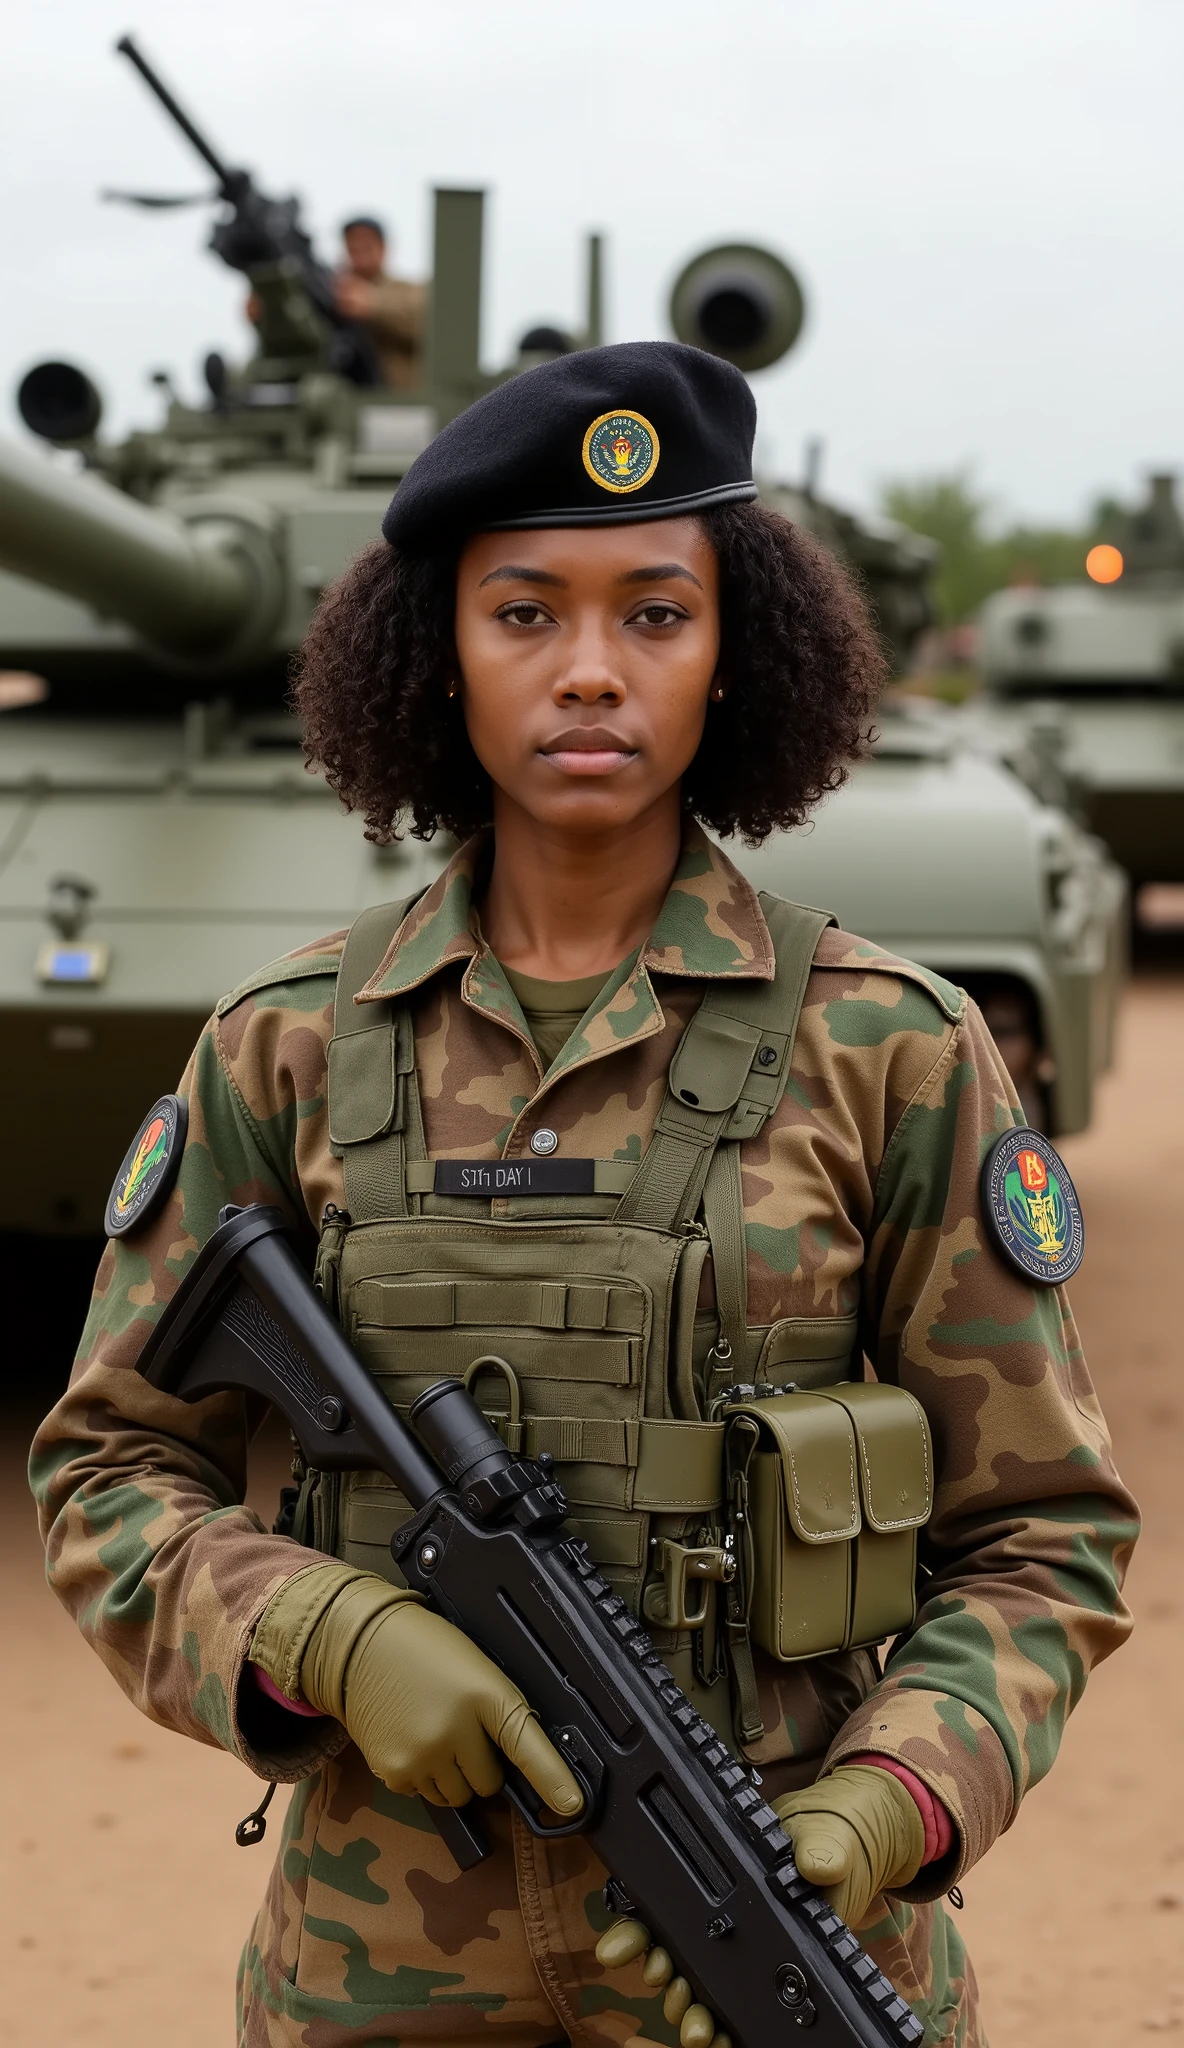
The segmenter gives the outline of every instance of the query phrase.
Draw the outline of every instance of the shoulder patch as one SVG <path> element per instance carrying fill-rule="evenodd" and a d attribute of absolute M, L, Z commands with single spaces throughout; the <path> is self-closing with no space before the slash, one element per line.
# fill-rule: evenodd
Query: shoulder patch
<path fill-rule="evenodd" d="M 333 940 L 323 942 L 316 948 L 280 957 L 257 970 L 220 999 L 214 1013 L 220 1018 L 248 996 L 260 990 L 320 976 L 335 979 L 339 970 L 345 934 L 341 933 L 341 945 L 335 945 Z"/>
<path fill-rule="evenodd" d="M 125 1156 L 111 1190 L 105 1211 L 105 1224 L 108 1237 L 121 1238 L 140 1227 L 158 1212 L 174 1183 L 181 1161 L 188 1124 L 188 1105 L 183 1097 L 172 1094 L 160 1097 L 143 1120 Z"/>
<path fill-rule="evenodd" d="M 950 1023 L 960 1023 L 965 1016 L 968 1002 L 966 992 L 932 969 L 881 948 L 868 941 L 832 927 L 822 933 L 814 959 L 815 969 L 833 969 L 890 975 L 910 982 L 926 991 L 934 1000 Z"/>
<path fill-rule="evenodd" d="M 1023 1126 L 1004 1133 L 989 1149 L 979 1180 L 983 1215 L 994 1245 L 1007 1262 L 1032 1281 L 1051 1286 L 1068 1280 L 1076 1273 L 1084 1255 L 1084 1225 L 1079 1201 L 1068 1171 L 1047 1137 Z"/>

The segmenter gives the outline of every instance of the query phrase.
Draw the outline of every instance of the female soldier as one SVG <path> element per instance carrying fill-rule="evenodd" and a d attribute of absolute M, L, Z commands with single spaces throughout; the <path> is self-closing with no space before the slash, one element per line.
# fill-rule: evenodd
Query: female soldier
<path fill-rule="evenodd" d="M 387 1546 L 401 1503 L 375 1474 L 303 1475 L 294 1535 L 267 1534 L 242 1505 L 246 1428 L 237 1398 L 184 1407 L 132 1371 L 146 1334 L 228 1201 L 280 1203 L 317 1253 L 320 1286 L 364 1359 L 401 1406 L 441 1371 L 467 1373 L 516 1446 L 553 1455 L 594 1558 L 646 1617 L 674 1673 L 762 1775 L 808 1875 L 826 1887 L 936 2040 L 981 2041 L 972 1974 L 939 1901 L 1014 1817 L 1020 1796 L 1047 1771 L 1087 1670 L 1125 1636 L 1119 1579 L 1135 1529 L 1061 1291 L 1050 1284 L 1079 1254 L 1076 1201 L 1055 1153 L 1018 1127 L 1016 1100 L 973 1005 L 945 982 L 753 889 L 701 828 L 754 840 L 800 822 L 857 752 L 883 673 L 864 608 L 833 560 L 752 498 L 752 398 L 738 372 L 689 348 L 649 343 L 573 354 L 504 385 L 445 429 L 404 478 L 377 542 L 328 594 L 310 633 L 297 689 L 311 753 L 375 839 L 445 828 L 465 841 L 428 892 L 265 969 L 225 999 L 113 1192 L 108 1247 L 72 1387 L 43 1427 L 33 1458 L 54 1585 L 130 1696 L 150 1715 L 295 1786 L 279 1861 L 243 1959 L 239 2038 L 253 2044 L 451 2041 L 617 2048 L 630 2035 L 706 2048 L 714 2022 L 636 1924 L 608 1927 L 596 1857 L 578 1836 L 544 1846 L 493 1805 L 491 1859 L 459 1875 L 412 1795 L 452 1805 L 497 1792 L 509 1756 L 559 1812 L 575 1812 L 580 1792 L 519 1693 L 472 1644 L 397 1585 Z M 736 1507 L 751 1479 L 755 1535 L 736 1591 Z M 898 1448 L 889 1496 L 859 1391 Z M 723 1473 L 724 1414 L 748 1405 L 747 1436 Z M 920 1602 L 913 1621 L 915 1527 L 925 1519 Z M 863 1643 L 898 1632 L 884 1668 Z"/>

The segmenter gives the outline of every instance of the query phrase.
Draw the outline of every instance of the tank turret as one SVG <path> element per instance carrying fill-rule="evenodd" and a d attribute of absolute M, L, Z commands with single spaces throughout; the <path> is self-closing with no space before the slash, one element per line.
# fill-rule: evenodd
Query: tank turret
<path fill-rule="evenodd" d="M 791 268 L 776 253 L 752 244 L 724 244 L 699 252 L 679 273 L 670 292 L 669 319 L 678 339 L 727 359 L 747 374 L 772 366 L 795 347 L 806 321 L 806 294 Z M 869 595 L 894 674 L 904 670 L 918 637 L 933 620 L 929 589 L 939 552 L 935 543 L 883 519 L 871 519 L 827 502 L 818 491 L 821 443 L 810 443 L 806 476 L 798 483 L 765 476 L 760 479 L 761 499 L 813 534 L 855 572 Z"/>
<path fill-rule="evenodd" d="M 208 354 L 205 402 L 182 403 L 164 371 L 152 378 L 169 400 L 162 424 L 112 443 L 101 436 L 101 397 L 83 370 L 59 359 L 34 366 L 22 380 L 17 405 L 30 432 L 81 462 L 82 475 L 13 444 L 0 443 L 0 667 L 19 667 L 45 679 L 57 706 L 180 713 L 189 700 L 231 687 L 237 702 L 280 709 L 288 660 L 322 591 L 377 532 L 382 512 L 401 475 L 436 431 L 482 393 L 540 356 L 529 348 L 507 369 L 488 370 L 479 357 L 485 195 L 480 190 L 438 189 L 434 195 L 433 270 L 414 380 L 397 388 L 384 384 L 367 330 L 338 311 L 330 267 L 317 258 L 294 198 L 276 199 L 223 159 L 130 38 L 118 44 L 215 178 L 210 249 L 248 284 L 256 352 L 240 367 Z M 588 238 L 586 319 L 578 333 L 537 328 L 561 349 L 600 341 L 600 240 Z M 158 194 L 107 194 L 147 206 L 165 203 Z"/>
<path fill-rule="evenodd" d="M 1080 580 L 1047 588 L 1013 587 L 988 597 L 981 611 L 981 658 L 986 691 L 972 715 L 986 734 L 1035 784 L 1062 793 L 1109 846 L 1136 884 L 1184 881 L 1184 529 L 1170 473 L 1149 476 L 1145 500 L 1132 508 L 1110 506 L 1095 545 L 1083 548 Z"/>

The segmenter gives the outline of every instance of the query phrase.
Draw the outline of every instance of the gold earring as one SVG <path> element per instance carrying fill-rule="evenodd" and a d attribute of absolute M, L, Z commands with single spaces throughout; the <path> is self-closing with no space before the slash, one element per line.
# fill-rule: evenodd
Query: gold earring
<path fill-rule="evenodd" d="M 447 695 L 450 700 L 455 699 L 457 692 L 457 684 L 454 679 L 449 685 Z"/>
<path fill-rule="evenodd" d="M 725 686 L 722 684 L 716 684 L 712 692 L 713 699 L 716 703 L 723 701 L 725 694 Z"/>

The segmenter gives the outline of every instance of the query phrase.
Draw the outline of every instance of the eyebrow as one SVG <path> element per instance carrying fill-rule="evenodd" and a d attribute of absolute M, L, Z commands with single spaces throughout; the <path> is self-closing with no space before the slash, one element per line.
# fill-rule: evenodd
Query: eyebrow
<path fill-rule="evenodd" d="M 531 567 L 507 565 L 496 569 L 483 578 L 478 589 L 495 582 L 520 581 L 540 585 L 561 588 L 567 587 L 565 579 L 553 573 Z"/>
<path fill-rule="evenodd" d="M 626 572 L 617 581 L 623 584 L 637 584 L 677 579 L 686 580 L 702 590 L 702 585 L 689 569 L 677 563 L 667 563 L 637 568 Z"/>

